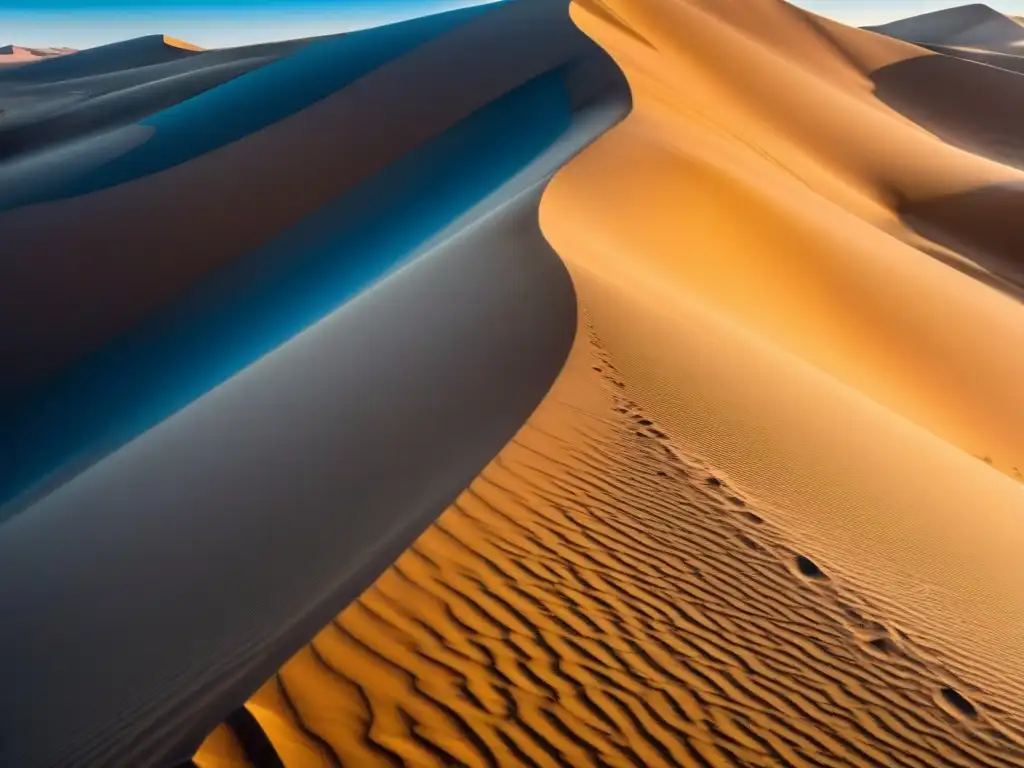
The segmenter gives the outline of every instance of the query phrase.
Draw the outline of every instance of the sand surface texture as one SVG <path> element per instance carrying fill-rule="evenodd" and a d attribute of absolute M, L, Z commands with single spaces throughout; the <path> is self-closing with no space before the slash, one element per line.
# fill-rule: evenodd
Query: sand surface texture
<path fill-rule="evenodd" d="M 568 364 L 528 423 L 448 510 L 377 582 L 275 675 L 205 743 L 195 765 L 374 766 L 1024 766 L 1024 486 L 1024 416 L 1021 305 L 1020 133 L 1015 130 L 1020 76 L 816 17 L 777 0 L 577 0 L 571 16 L 622 67 L 634 98 L 632 114 L 557 174 L 540 204 L 541 230 L 570 269 L 582 319 Z M 981 45 L 980 38 L 935 35 L 935 45 Z M 952 72 L 962 85 L 950 90 L 935 73 Z"/>

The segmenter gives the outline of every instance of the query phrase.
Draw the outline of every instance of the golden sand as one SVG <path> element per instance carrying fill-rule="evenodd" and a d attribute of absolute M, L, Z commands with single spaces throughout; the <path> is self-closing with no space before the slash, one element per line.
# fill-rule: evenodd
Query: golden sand
<path fill-rule="evenodd" d="M 459 499 L 381 579 L 263 687 L 248 705 L 287 766 L 309 766 L 671 766 L 1008 765 L 1024 760 L 1020 711 L 1002 711 L 896 627 L 877 620 L 884 613 L 849 591 L 839 577 L 792 547 L 754 501 L 701 461 L 682 452 L 671 429 L 642 408 L 592 329 L 583 328 L 564 372 L 529 423 Z M 973 715 L 947 703 L 959 693 L 977 709 Z M 205 760 L 215 746 L 209 742 L 196 761 L 205 768 L 224 764 Z"/>
<path fill-rule="evenodd" d="M 1024 466 L 1024 315 L 1011 283 L 986 280 L 1020 225 L 1008 216 L 984 255 L 929 240 L 899 213 L 934 200 L 955 201 L 991 184 L 1024 181 L 1022 171 L 952 146 L 874 97 L 872 73 L 933 53 L 814 17 L 776 0 L 576 0 L 572 16 L 624 69 L 634 95 L 634 114 L 561 171 L 545 193 L 540 224 L 573 275 L 585 321 L 564 372 L 526 426 L 460 498 L 380 580 L 278 673 L 248 704 L 287 765 L 995 766 L 1024 765 L 1024 488 L 1017 479 Z"/>
<path fill-rule="evenodd" d="M 164 35 L 163 38 L 163 43 L 171 47 L 179 48 L 184 50 L 199 51 L 205 50 L 201 47 L 179 39 Z"/>

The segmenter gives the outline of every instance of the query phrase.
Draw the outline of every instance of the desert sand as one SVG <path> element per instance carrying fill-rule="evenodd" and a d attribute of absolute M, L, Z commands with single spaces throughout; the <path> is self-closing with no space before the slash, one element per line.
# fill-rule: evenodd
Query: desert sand
<path fill-rule="evenodd" d="M 0 47 L 0 66 L 11 64 L 24 64 L 39 61 L 46 58 L 74 53 L 75 49 L 64 47 L 31 48 L 9 44 Z"/>
<path fill-rule="evenodd" d="M 245 705 L 284 766 L 598 766 L 1024 766 L 1024 485 L 1020 279 L 1019 134 L 1012 130 L 1019 76 L 816 17 L 777 0 L 577 0 L 571 18 L 616 60 L 630 84 L 633 113 L 555 175 L 541 202 L 541 230 L 570 270 L 580 308 L 580 326 L 566 367 L 528 422 L 460 497 L 379 580 L 264 685 Z M 267 745 L 229 724 L 218 729 L 193 760 L 200 767 L 272 764 L 253 755 Z M 961 84 L 950 92 L 937 74 L 949 71 Z"/>
<path fill-rule="evenodd" d="M 157 35 L 0 72 L 0 101 L 19 150 L 0 164 L 0 358 L 0 472 L 0 653 L 9 663 L 0 704 L 0 764 L 24 766 L 195 766 L 199 768 L 708 766 L 1024 766 L 1024 286 L 1024 125 L 1017 22 L 978 4 L 859 31 L 774 0 L 521 0 L 360 33 L 242 50 L 202 51 Z"/>

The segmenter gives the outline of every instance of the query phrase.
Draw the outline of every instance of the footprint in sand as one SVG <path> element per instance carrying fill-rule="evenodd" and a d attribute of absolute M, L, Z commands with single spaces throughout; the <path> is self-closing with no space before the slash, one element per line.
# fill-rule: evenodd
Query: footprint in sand
<path fill-rule="evenodd" d="M 936 691 L 936 700 L 940 707 L 955 717 L 964 717 L 973 720 L 978 719 L 978 711 L 974 704 L 953 687 L 945 686 Z"/>
<path fill-rule="evenodd" d="M 809 579 L 818 580 L 827 580 L 827 577 L 814 561 L 803 555 L 796 555 L 794 562 L 797 570 L 799 574 Z"/>

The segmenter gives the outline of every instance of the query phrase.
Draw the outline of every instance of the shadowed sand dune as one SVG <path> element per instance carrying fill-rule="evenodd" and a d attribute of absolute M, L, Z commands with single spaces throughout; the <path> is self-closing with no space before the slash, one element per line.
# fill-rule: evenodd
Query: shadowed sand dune
<path fill-rule="evenodd" d="M 155 62 L 95 73 L 88 60 L 60 70 L 30 77 L 24 73 L 5 77 L 0 71 L 0 108 L 4 112 L 0 127 L 0 160 L 9 162 L 14 157 L 78 139 L 136 121 L 289 54 L 308 43 L 302 40 L 211 51 L 170 58 L 154 57 Z M 12 185 L 24 184 L 23 179 L 36 176 L 49 159 L 44 156 L 31 159 L 18 175 L 8 167 L 0 174 L 0 178 Z M 4 197 L 23 194 L 24 190 L 10 190 Z M 6 207 L 6 200 L 0 197 L 0 207 Z"/>
<path fill-rule="evenodd" d="M 1014 295 L 1019 217 L 1009 216 L 1021 171 L 955 145 L 878 98 L 879 72 L 935 54 L 879 35 L 847 28 L 773 0 L 578 0 L 571 16 L 622 67 L 633 93 L 633 113 L 555 175 L 539 208 L 542 232 L 568 266 L 582 311 L 574 348 L 554 387 L 524 427 L 459 498 L 375 584 L 284 666 L 245 705 L 286 766 L 1001 766 L 1024 765 L 1024 488 L 1018 480 L 1022 459 L 1022 307 Z M 256 764 L 237 757 L 243 735 L 226 724 L 193 757 L 203 767 Z"/>
<path fill-rule="evenodd" d="M 118 42 L 71 53 L 65 56 L 47 58 L 46 60 L 35 62 L 33 66 L 4 73 L 5 77 L 24 82 L 51 82 L 67 78 L 78 78 L 156 64 L 192 56 L 203 49 L 186 42 L 163 35 L 150 35 L 144 37 Z"/>
<path fill-rule="evenodd" d="M 377 30 L 324 41 L 313 61 L 348 65 L 198 140 L 170 141 L 147 176 L 49 203 L 11 209 L 0 224 L 4 239 L 30 234 L 29 220 L 39 209 L 87 238 L 65 253 L 117 278 L 117 288 L 78 275 L 43 273 L 44 265 L 6 260 L 3 269 L 34 268 L 41 288 L 74 295 L 93 311 L 133 290 L 144 294 L 126 328 L 2 415 L 3 490 L 21 494 L 5 507 L 0 534 L 0 656 L 11 664 L 0 703 L 0 764 L 24 766 L 167 766 L 192 753 L 227 711 L 225 742 L 257 761 L 270 748 L 241 702 L 400 554 L 516 432 L 547 390 L 565 360 L 576 328 L 576 302 L 566 270 L 539 232 L 537 205 L 550 174 L 628 112 L 628 91 L 612 61 L 573 26 L 563 5 L 542 0 L 429 18 L 383 35 Z M 147 183 L 163 187 L 157 199 L 171 203 L 133 220 L 145 260 L 112 230 L 74 217 L 75 205 L 123 206 L 144 197 Z M 243 90 L 225 83 L 230 98 L 271 99 L 292 75 L 307 75 L 317 42 L 303 48 L 272 78 L 264 66 Z M 207 230 L 197 229 L 189 198 L 218 186 L 236 194 Z M 168 225 L 218 239 L 159 263 L 159 234 Z M 259 221 L 259 201 L 306 185 L 314 188 L 282 219 Z M 215 88 L 162 120 L 224 118 Z M 217 176 L 224 163 L 258 167 L 263 187 Z M 153 295 L 159 269 L 181 282 L 166 298 Z M 405 100 L 380 99 L 388 86 L 405 93 L 411 76 L 422 86 Z M 440 88 L 455 72 L 474 74 L 463 90 Z M 316 167 L 298 165 L 302 152 L 324 151 Z M 420 119 L 408 126 L 391 122 L 408 111 Z M 26 303 L 24 321 L 47 324 Z M 76 653 L 60 653 L 72 634 Z"/>
<path fill-rule="evenodd" d="M 970 4 L 959 7 L 932 12 L 886 24 L 866 28 L 892 37 L 915 43 L 925 43 L 1013 54 L 1024 54 L 1024 28 L 1010 17 L 1006 16 L 983 4 Z"/>
<path fill-rule="evenodd" d="M 947 142 L 972 152 L 1018 168 L 1024 168 L 1024 116 L 1010 105 L 1024 96 L 1024 79 L 1019 72 L 993 66 L 983 66 L 954 56 L 948 49 L 944 55 L 926 55 L 897 62 L 874 71 L 871 75 L 876 97 Z M 1005 57 L 1019 67 L 1018 57 Z"/>
<path fill-rule="evenodd" d="M 565 10 L 550 3 L 525 2 L 449 14 L 346 37 L 325 40 L 155 116 L 148 129 L 136 124 L 125 129 L 153 133 L 136 149 L 152 149 L 119 168 L 139 173 L 151 162 L 154 173 L 82 195 L 0 212 L 0 232 L 13 249 L 3 265 L 0 346 L 13 363 L 0 382 L 0 445 L 20 447 L 15 460 L 0 469 L 0 495 L 6 516 L 71 469 L 102 456 L 274 347 L 405 258 L 546 149 L 569 125 L 588 67 L 580 57 L 597 49 L 564 18 Z M 436 93 L 428 84 L 446 81 L 472 69 L 462 88 Z M 537 115 L 527 126 L 515 130 L 515 116 L 528 109 Z M 307 84 L 311 70 L 334 65 L 331 75 Z M 393 59 L 381 64 L 380 40 L 391 41 Z M 40 313 L 37 307 L 60 305 L 61 313 Z M 108 133 L 90 142 L 117 141 Z M 88 273 L 74 266 L 87 257 Z M 330 82 L 341 89 L 323 97 Z M 57 167 L 64 174 L 75 157 Z M 425 85 L 409 91 L 409 79 Z M 109 227 L 111 215 L 124 225 Z"/>
<path fill-rule="evenodd" d="M 1019 54 L 1012 54 L 988 51 L 978 49 L 936 45 L 924 43 L 916 43 L 922 47 L 937 53 L 983 64 L 1018 73 L 1024 73 L 1024 55 L 1024 50 Z"/>
<path fill-rule="evenodd" d="M 30 506 L 0 528 L 0 610 L 6 618 L 0 654 L 11 663 L 0 708 L 5 727 L 0 764 L 26 766 L 161 765 L 194 749 L 212 725 L 377 576 L 469 481 L 524 420 L 554 377 L 571 342 L 575 304 L 569 279 L 536 230 L 536 204 L 527 197 L 510 202 L 434 249 L 180 412 Z M 60 658 L 70 634 L 77 651 Z M 34 701 L 50 716 L 41 723 Z M 61 563 L 40 573 L 39 562 Z"/>

